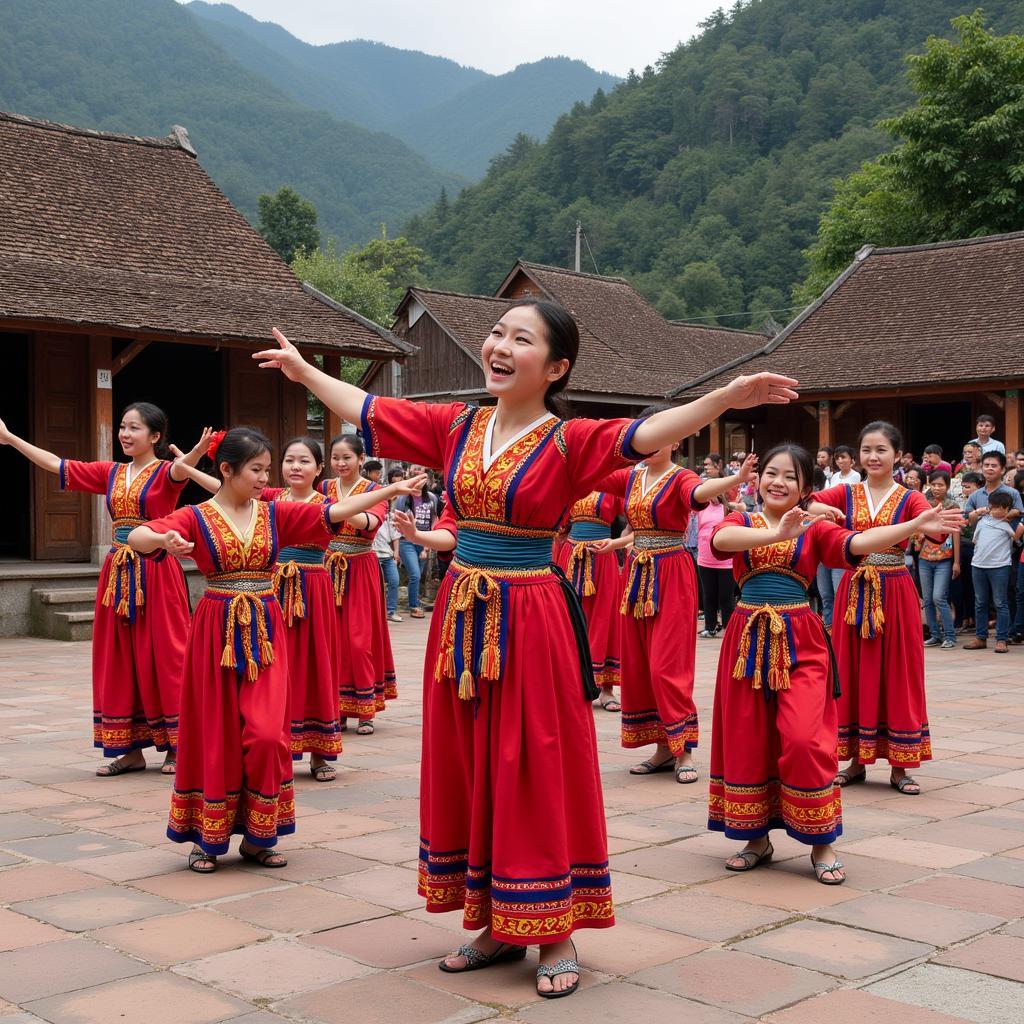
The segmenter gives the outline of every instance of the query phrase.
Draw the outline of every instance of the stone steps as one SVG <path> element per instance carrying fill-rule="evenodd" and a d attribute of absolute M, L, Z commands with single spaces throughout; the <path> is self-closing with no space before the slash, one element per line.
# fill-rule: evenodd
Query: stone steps
<path fill-rule="evenodd" d="M 90 640 L 92 637 L 96 588 L 78 587 L 62 588 L 33 588 L 31 596 L 31 633 L 35 636 L 51 639 L 70 641 Z"/>

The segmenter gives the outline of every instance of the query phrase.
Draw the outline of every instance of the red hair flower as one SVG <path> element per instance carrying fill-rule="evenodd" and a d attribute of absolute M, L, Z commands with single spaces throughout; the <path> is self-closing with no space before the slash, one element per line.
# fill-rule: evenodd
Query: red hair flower
<path fill-rule="evenodd" d="M 213 433 L 206 454 L 215 464 L 218 450 L 226 434 L 226 430 L 220 430 Z"/>

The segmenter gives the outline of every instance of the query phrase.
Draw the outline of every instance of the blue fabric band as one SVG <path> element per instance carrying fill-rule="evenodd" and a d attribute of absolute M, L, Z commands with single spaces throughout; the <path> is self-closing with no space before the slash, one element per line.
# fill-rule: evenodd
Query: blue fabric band
<path fill-rule="evenodd" d="M 587 522 L 573 522 L 568 535 L 571 541 L 589 541 L 611 538 L 611 529 L 609 524 Z"/>
<path fill-rule="evenodd" d="M 740 600 L 749 604 L 789 604 L 807 601 L 807 591 L 797 580 L 787 575 L 766 571 L 757 574 L 744 583 L 741 590 Z"/>
<path fill-rule="evenodd" d="M 324 565 L 325 559 L 325 551 L 318 549 L 299 547 L 283 547 L 278 554 L 278 564 L 284 564 L 288 562 L 294 562 L 309 565 Z"/>
<path fill-rule="evenodd" d="M 473 529 L 459 524 L 455 558 L 465 564 L 485 567 L 522 569 L 543 568 L 552 563 L 552 537 L 527 537 L 511 536 Z"/>

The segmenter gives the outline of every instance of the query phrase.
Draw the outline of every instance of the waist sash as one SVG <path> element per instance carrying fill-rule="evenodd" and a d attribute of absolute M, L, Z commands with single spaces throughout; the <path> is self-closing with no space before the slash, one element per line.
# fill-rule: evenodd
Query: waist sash
<path fill-rule="evenodd" d="M 845 623 L 856 627 L 861 637 L 871 639 L 881 635 L 885 624 L 884 603 L 886 578 L 895 575 L 909 575 L 902 554 L 896 555 L 883 553 L 867 557 L 852 574 L 844 617 Z"/>
<path fill-rule="evenodd" d="M 319 547 L 285 547 L 280 550 L 278 556 L 278 565 L 274 575 L 274 587 L 281 605 L 286 624 L 291 627 L 296 619 L 306 618 L 307 600 L 307 589 L 306 574 L 312 571 L 323 571 L 325 562 L 325 552 Z"/>
<path fill-rule="evenodd" d="M 342 605 L 346 588 L 347 574 L 350 559 L 372 553 L 372 541 L 349 541 L 337 539 L 330 542 L 325 562 L 326 568 L 331 573 L 335 602 L 338 607 Z"/>
<path fill-rule="evenodd" d="M 240 571 L 228 573 L 215 574 L 209 577 L 205 596 L 224 603 L 224 630 L 225 642 L 220 663 L 222 667 L 233 668 L 237 675 L 256 681 L 261 670 L 274 662 L 272 626 L 269 615 L 269 605 L 276 600 L 272 573 L 268 571 Z"/>
<path fill-rule="evenodd" d="M 621 614 L 632 614 L 636 618 L 651 618 L 658 612 L 660 594 L 659 563 L 663 557 L 685 552 L 685 535 L 680 533 L 665 533 L 649 531 L 635 533 L 633 539 L 634 549 L 628 561 L 628 569 L 620 609 Z"/>
<path fill-rule="evenodd" d="M 611 525 L 600 521 L 586 520 L 576 520 L 571 523 L 568 535 L 569 541 L 590 541 L 611 538 Z"/>
<path fill-rule="evenodd" d="M 127 543 L 128 536 L 133 529 L 143 523 L 143 519 L 117 519 L 113 524 L 110 571 L 102 600 L 104 606 L 114 608 L 115 614 L 127 619 L 129 623 L 134 623 L 138 609 L 144 606 L 146 590 L 146 573 L 145 562 Z"/>

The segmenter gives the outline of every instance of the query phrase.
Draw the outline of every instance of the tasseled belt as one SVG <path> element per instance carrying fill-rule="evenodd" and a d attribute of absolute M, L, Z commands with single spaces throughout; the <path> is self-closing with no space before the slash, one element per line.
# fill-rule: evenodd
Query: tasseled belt
<path fill-rule="evenodd" d="M 595 554 L 588 545 L 596 540 L 607 539 L 611 536 L 610 526 L 606 523 L 588 520 L 581 520 L 572 522 L 568 537 L 571 546 L 566 568 L 566 574 L 580 598 L 593 596 L 596 592 L 596 586 L 594 578 Z"/>
<path fill-rule="evenodd" d="M 285 547 L 278 552 L 278 563 L 274 576 L 274 586 L 287 625 L 291 627 L 296 619 L 306 618 L 307 600 L 307 573 L 314 571 L 323 573 L 325 564 L 325 554 L 323 549 L 314 547 Z"/>
<path fill-rule="evenodd" d="M 748 614 L 740 637 L 737 656 L 732 673 L 734 679 L 750 679 L 753 690 L 759 690 L 767 686 L 766 697 L 772 692 L 790 688 L 790 671 L 796 664 L 796 652 L 787 612 L 808 609 L 806 582 L 800 575 L 782 566 L 748 573 L 740 580 L 741 594 L 736 609 Z"/>
<path fill-rule="evenodd" d="M 342 605 L 346 587 L 349 560 L 354 557 L 367 555 L 372 553 L 372 542 L 352 542 L 340 540 L 331 540 L 326 557 L 326 567 L 331 575 L 336 606 Z"/>
<path fill-rule="evenodd" d="M 224 624 L 225 643 L 220 666 L 233 669 L 239 675 L 255 681 L 261 670 L 274 662 L 272 627 L 268 609 L 270 604 L 276 600 L 273 582 L 273 574 L 269 571 L 239 571 L 209 576 L 205 596 L 225 603 Z"/>
<path fill-rule="evenodd" d="M 130 624 L 135 622 L 137 610 L 145 605 L 146 573 L 144 561 L 135 550 L 127 546 L 127 537 L 134 528 L 144 523 L 143 519 L 119 519 L 114 521 L 110 568 L 106 586 L 102 599 L 103 606 L 114 608 L 116 614 L 127 619 Z"/>
<path fill-rule="evenodd" d="M 885 621 L 884 606 L 885 576 L 907 573 L 903 555 L 885 552 L 867 556 L 852 574 L 844 617 L 845 623 L 856 627 L 862 638 L 874 638 L 882 633 Z"/>
<path fill-rule="evenodd" d="M 479 683 L 497 682 L 501 677 L 505 661 L 508 588 L 513 585 L 554 575 L 551 564 L 552 534 L 513 535 L 474 529 L 460 525 L 455 554 L 449 571 L 454 577 L 446 605 L 441 629 L 439 653 L 435 669 L 435 681 L 458 681 L 458 696 L 465 701 L 475 699 Z"/>
<path fill-rule="evenodd" d="M 629 557 L 627 574 L 620 609 L 621 614 L 632 614 L 636 618 L 651 618 L 657 613 L 660 595 L 659 564 L 662 557 L 685 551 L 684 535 L 678 533 L 638 532 L 633 537 L 633 551 Z"/>

